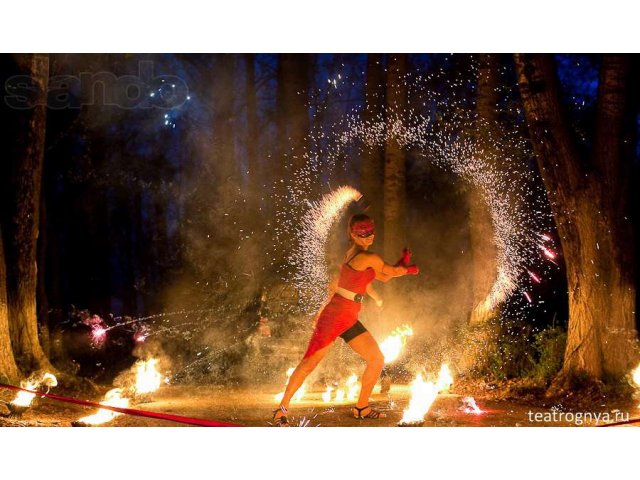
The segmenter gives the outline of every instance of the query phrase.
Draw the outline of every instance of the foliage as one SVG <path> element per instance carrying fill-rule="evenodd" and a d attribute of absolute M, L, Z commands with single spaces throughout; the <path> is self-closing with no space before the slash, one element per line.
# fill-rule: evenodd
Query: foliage
<path fill-rule="evenodd" d="M 566 341 L 566 332 L 562 327 L 552 326 L 538 331 L 530 325 L 517 320 L 501 318 L 503 319 L 493 319 L 482 325 L 465 326 L 459 333 L 461 340 L 458 344 L 462 346 L 461 362 L 464 371 L 472 377 L 483 377 L 488 380 L 501 381 L 511 379 L 530 379 L 546 387 L 561 367 Z"/>

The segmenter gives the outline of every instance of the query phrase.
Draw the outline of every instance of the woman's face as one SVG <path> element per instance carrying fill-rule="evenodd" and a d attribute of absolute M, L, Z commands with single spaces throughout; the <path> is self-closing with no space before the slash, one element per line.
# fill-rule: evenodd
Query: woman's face
<path fill-rule="evenodd" d="M 376 234 L 372 233 L 365 237 L 358 235 L 352 233 L 351 236 L 355 244 L 361 247 L 368 247 L 372 245 L 374 243 L 375 235 Z"/>

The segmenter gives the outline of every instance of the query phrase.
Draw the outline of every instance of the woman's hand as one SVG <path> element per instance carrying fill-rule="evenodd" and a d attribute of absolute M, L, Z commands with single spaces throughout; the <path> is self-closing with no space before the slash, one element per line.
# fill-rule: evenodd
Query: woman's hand
<path fill-rule="evenodd" d="M 396 264 L 397 267 L 399 265 L 404 266 L 409 266 L 411 259 L 412 255 L 412 251 L 409 249 L 405 247 L 402 251 L 401 257 Z"/>

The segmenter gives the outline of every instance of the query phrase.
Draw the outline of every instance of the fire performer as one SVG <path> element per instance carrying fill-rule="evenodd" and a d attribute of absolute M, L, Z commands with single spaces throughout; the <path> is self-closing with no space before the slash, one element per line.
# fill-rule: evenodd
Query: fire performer
<path fill-rule="evenodd" d="M 394 265 L 386 264 L 380 256 L 367 250 L 374 243 L 375 229 L 374 223 L 368 215 L 358 214 L 351 217 L 349 222 L 348 233 L 351 245 L 345 256 L 335 291 L 318 316 L 314 330 L 305 355 L 290 377 L 279 407 L 273 413 L 273 419 L 277 426 L 288 426 L 287 411 L 291 398 L 327 353 L 334 340 L 339 336 L 367 362 L 361 381 L 360 395 L 353 409 L 354 417 L 360 419 L 376 419 L 385 415 L 369 406 L 369 397 L 378 379 L 384 365 L 384 357 L 375 339 L 357 319 L 365 293 L 372 297 L 378 305 L 382 306 L 382 301 L 370 284 L 375 279 L 386 282 L 392 278 L 407 275 L 416 275 L 420 272 L 416 265 L 409 265 L 411 254 L 410 250 L 404 249 L 400 260 Z"/>

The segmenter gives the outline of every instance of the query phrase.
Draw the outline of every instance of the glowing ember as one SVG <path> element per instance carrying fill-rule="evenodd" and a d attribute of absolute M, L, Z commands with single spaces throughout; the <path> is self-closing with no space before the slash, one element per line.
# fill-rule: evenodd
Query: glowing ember
<path fill-rule="evenodd" d="M 40 378 L 31 378 L 25 381 L 21 382 L 21 388 L 28 390 L 36 391 L 40 387 L 41 383 L 48 387 L 53 387 L 57 386 L 57 378 L 52 374 L 46 373 Z M 29 407 L 37 394 L 20 391 L 17 394 L 15 399 L 10 403 L 13 405 L 19 407 Z"/>
<path fill-rule="evenodd" d="M 532 303 L 532 299 L 529 293 L 527 292 L 523 292 L 523 294 L 527 300 L 529 302 L 527 303 Z"/>
<path fill-rule="evenodd" d="M 398 424 L 403 425 L 418 424 L 424 422 L 424 417 L 427 413 L 440 392 L 448 390 L 454 381 L 447 365 L 443 364 L 440 370 L 436 383 L 425 381 L 419 373 L 410 387 L 411 397 L 408 407 L 404 410 L 402 419 Z"/>
<path fill-rule="evenodd" d="M 122 414 L 111 410 L 99 409 L 97 413 L 86 417 L 80 418 L 78 422 L 91 425 L 98 425 L 106 423 L 112 420 Z M 123 390 L 118 387 L 107 392 L 104 399 L 100 404 L 103 405 L 122 408 L 127 408 L 129 405 L 129 399 L 122 397 Z"/>
<path fill-rule="evenodd" d="M 413 331 L 411 327 L 407 325 L 402 326 L 398 327 L 384 340 L 380 343 L 380 348 L 384 356 L 386 364 L 393 362 L 398 358 L 403 347 L 406 343 L 406 337 L 413 335 Z"/>
<path fill-rule="evenodd" d="M 162 382 L 162 376 L 157 369 L 158 359 L 151 359 L 146 361 L 139 360 L 135 365 L 136 373 L 135 395 L 142 395 L 147 394 L 157 391 Z"/>
<path fill-rule="evenodd" d="M 462 411 L 467 414 L 474 414 L 479 415 L 484 413 L 478 406 L 474 398 L 472 397 L 466 397 L 462 399 L 463 404 Z"/>

